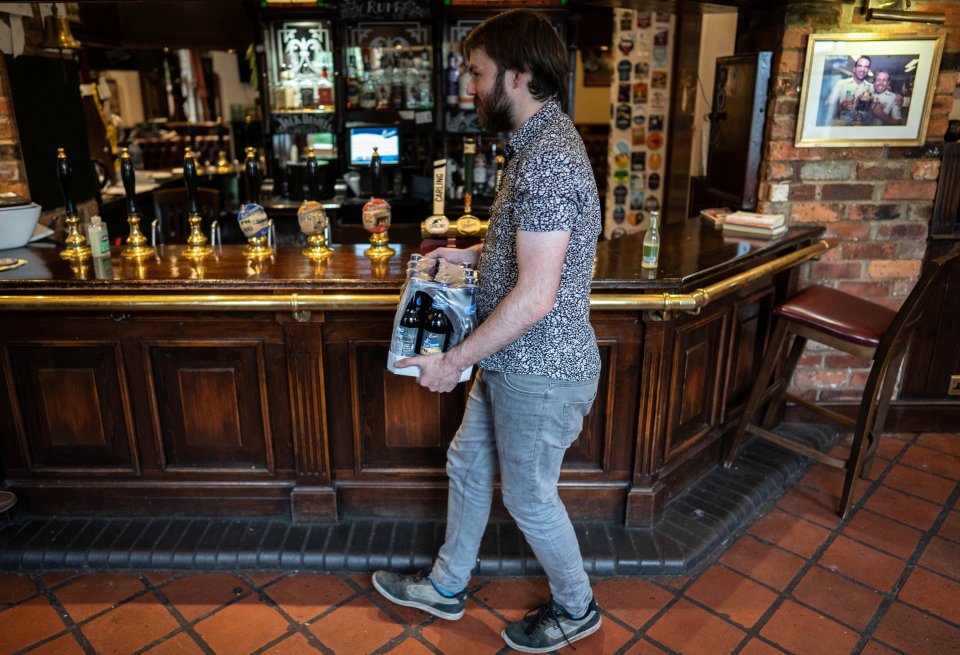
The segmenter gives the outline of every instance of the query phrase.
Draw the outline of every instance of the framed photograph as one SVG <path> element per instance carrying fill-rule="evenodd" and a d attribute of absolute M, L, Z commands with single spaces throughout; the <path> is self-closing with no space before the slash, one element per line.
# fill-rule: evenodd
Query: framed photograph
<path fill-rule="evenodd" d="M 924 142 L 942 51 L 942 36 L 858 33 L 854 34 L 812 34 L 808 42 L 796 137 L 796 147 L 898 146 L 920 145 Z"/>

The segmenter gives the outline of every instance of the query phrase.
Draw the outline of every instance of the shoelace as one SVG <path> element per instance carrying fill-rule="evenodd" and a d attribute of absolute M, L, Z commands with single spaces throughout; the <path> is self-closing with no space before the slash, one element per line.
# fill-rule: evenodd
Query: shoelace
<path fill-rule="evenodd" d="M 562 625 L 557 616 L 555 607 L 552 602 L 530 609 L 525 615 L 524 619 L 528 624 L 524 629 L 525 633 L 529 635 L 533 633 L 541 623 L 552 620 L 560 631 L 566 643 L 572 650 L 576 650 L 563 629 Z"/>

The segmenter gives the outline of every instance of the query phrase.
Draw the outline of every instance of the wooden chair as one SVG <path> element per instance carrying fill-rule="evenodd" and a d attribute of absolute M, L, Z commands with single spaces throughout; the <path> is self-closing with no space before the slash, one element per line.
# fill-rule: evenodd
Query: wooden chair
<path fill-rule="evenodd" d="M 845 479 L 838 512 L 843 518 L 851 505 L 856 477 L 868 477 L 873 455 L 881 434 L 893 388 L 911 336 L 935 288 L 960 270 L 960 247 L 950 253 L 927 263 L 914 289 L 898 311 L 831 288 L 814 284 L 775 309 L 776 322 L 771 340 L 743 415 L 725 456 L 724 466 L 729 467 L 735 459 L 747 432 L 836 468 L 845 469 Z M 787 392 L 794 371 L 808 339 L 872 361 L 856 421 Z M 849 454 L 846 459 L 837 458 L 774 433 L 770 430 L 785 400 L 789 400 L 841 425 L 853 429 Z M 760 424 L 754 422 L 757 412 L 767 400 L 768 404 Z M 778 375 L 774 373 L 783 358 L 783 352 L 788 352 Z"/>
<path fill-rule="evenodd" d="M 172 188 L 153 191 L 154 207 L 154 217 L 160 220 L 161 231 L 164 243 L 184 243 L 190 232 L 188 220 L 188 201 L 186 188 Z M 197 188 L 197 202 L 199 211 L 204 220 L 202 226 L 205 232 L 209 233 L 209 226 L 212 221 L 219 219 L 221 207 L 220 202 L 220 193 L 217 189 Z"/>

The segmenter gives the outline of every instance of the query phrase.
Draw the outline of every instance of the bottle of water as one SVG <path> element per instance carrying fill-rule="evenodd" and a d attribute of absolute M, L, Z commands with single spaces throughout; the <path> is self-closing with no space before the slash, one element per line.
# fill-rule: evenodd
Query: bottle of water
<path fill-rule="evenodd" d="M 659 212 L 653 210 L 650 214 L 650 224 L 643 239 L 641 268 L 653 269 L 657 268 L 660 248 L 660 241 L 658 228 L 659 216 Z"/>

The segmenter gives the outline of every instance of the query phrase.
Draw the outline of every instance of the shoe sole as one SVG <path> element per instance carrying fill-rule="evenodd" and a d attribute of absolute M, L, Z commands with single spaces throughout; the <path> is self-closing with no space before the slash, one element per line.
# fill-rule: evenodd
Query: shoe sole
<path fill-rule="evenodd" d="M 532 653 L 548 653 L 556 651 L 569 644 L 566 642 L 549 647 L 539 648 L 534 648 L 517 645 L 509 639 L 505 629 L 501 632 L 501 636 L 509 647 L 521 652 Z M 591 635 L 599 629 L 602 623 L 602 620 L 586 631 L 579 634 L 573 638 L 568 640 L 570 644 Z"/>
<path fill-rule="evenodd" d="M 415 601 L 397 598 L 380 585 L 374 576 L 372 581 L 375 588 L 382 596 L 391 602 L 403 606 L 419 609 L 432 615 L 447 620 L 459 620 L 464 614 L 464 610 L 461 610 L 457 613 L 450 613 L 439 610 L 429 605 Z"/>

